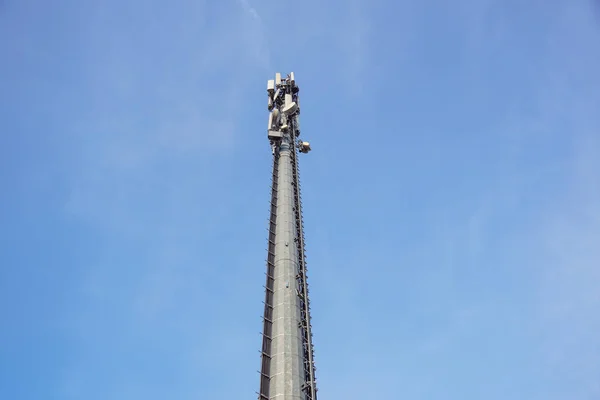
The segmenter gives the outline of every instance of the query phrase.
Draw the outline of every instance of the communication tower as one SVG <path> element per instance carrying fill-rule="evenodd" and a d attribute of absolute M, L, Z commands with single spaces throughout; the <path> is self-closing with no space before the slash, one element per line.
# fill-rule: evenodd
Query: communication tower
<path fill-rule="evenodd" d="M 305 252 L 298 160 L 299 153 L 307 153 L 311 150 L 310 143 L 300 140 L 300 116 L 299 90 L 293 72 L 284 78 L 277 72 L 274 80 L 268 80 L 267 86 L 269 115 L 268 120 L 268 138 L 273 156 L 271 199 L 262 340 L 259 400 L 317 400 L 314 356 L 312 339 L 310 309 Z"/>

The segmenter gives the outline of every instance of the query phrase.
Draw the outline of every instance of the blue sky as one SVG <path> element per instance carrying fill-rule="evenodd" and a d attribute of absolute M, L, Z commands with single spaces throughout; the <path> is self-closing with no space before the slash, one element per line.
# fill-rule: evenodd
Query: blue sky
<path fill-rule="evenodd" d="M 257 390 L 271 157 L 266 137 L 266 82 L 277 71 L 294 71 L 302 91 L 302 134 L 314 150 L 302 159 L 303 197 L 320 399 L 535 400 L 590 400 L 600 398 L 600 27 L 600 7 L 589 1 L 493 0 L 434 1 L 349 0 L 345 2 L 250 0 L 62 1 L 5 0 L 0 7 L 0 398 L 30 400 L 253 399 Z"/>

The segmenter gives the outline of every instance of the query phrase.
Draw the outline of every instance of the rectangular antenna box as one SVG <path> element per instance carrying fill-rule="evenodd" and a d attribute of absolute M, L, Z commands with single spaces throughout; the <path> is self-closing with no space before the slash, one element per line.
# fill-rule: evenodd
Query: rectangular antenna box
<path fill-rule="evenodd" d="M 269 130 L 268 133 L 268 138 L 271 139 L 278 139 L 282 138 L 282 134 L 283 135 L 281 131 L 275 131 Z"/>

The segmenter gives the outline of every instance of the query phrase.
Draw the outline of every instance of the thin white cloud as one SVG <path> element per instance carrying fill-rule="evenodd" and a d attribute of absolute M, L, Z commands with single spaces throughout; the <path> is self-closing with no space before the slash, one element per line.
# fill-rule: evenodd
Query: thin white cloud
<path fill-rule="evenodd" d="M 248 1 L 249 0 L 238 0 L 239 2 L 247 13 L 253 18 L 261 22 L 261 18 L 258 13 L 256 9 L 251 6 Z"/>
<path fill-rule="evenodd" d="M 263 21 L 263 19 L 255 8 L 251 6 L 248 0 L 238 0 L 245 14 L 250 16 L 250 21 L 244 21 L 244 34 L 238 37 L 250 55 L 261 68 L 261 72 L 266 75 L 272 73 L 271 58 L 271 54 L 268 41 L 268 28 Z"/>

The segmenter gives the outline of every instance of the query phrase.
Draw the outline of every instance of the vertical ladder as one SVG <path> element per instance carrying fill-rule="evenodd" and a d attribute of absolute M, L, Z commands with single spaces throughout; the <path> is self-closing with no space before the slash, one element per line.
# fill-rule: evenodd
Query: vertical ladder
<path fill-rule="evenodd" d="M 298 295 L 300 299 L 301 307 L 301 317 L 300 326 L 302 334 L 304 358 L 304 369 L 305 381 L 303 388 L 306 400 L 317 400 L 317 394 L 314 358 L 314 351 L 312 341 L 310 306 L 308 289 L 306 259 L 305 258 L 305 245 L 302 209 L 302 203 L 298 162 L 297 163 L 298 151 L 296 144 L 299 134 L 297 127 L 298 118 L 295 118 L 290 122 L 292 135 L 292 143 L 294 143 L 291 159 L 293 176 L 294 200 L 294 207 L 296 223 L 296 236 L 295 240 L 298 252 L 298 273 L 296 277 L 298 285 Z"/>

